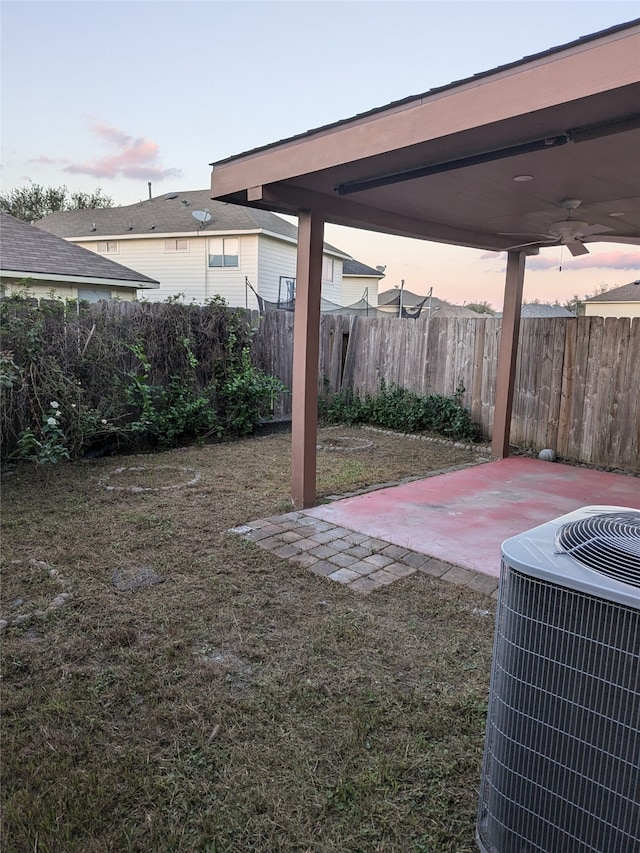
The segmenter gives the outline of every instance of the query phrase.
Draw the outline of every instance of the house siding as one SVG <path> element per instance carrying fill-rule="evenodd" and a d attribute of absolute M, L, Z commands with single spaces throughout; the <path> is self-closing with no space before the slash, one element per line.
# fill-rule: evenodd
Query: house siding
<path fill-rule="evenodd" d="M 208 268 L 208 238 L 217 235 L 209 234 L 188 237 L 188 251 L 171 252 L 165 250 L 166 235 L 160 235 L 156 238 L 132 239 L 118 239 L 118 253 L 108 255 L 120 263 L 159 281 L 160 287 L 143 295 L 151 301 L 162 301 L 180 294 L 185 302 L 201 302 L 220 294 L 233 306 L 245 307 L 245 276 L 256 279 L 258 234 L 239 235 L 239 268 Z M 97 253 L 98 241 L 74 238 L 74 242 Z"/>
<path fill-rule="evenodd" d="M 257 298 L 246 285 L 246 278 L 265 300 L 277 302 L 280 277 L 296 277 L 297 249 L 295 244 L 260 233 L 224 235 L 236 237 L 239 243 L 239 266 L 235 268 L 209 268 L 208 263 L 208 238 L 218 236 L 214 231 L 201 235 L 183 234 L 179 237 L 188 240 L 188 251 L 165 251 L 166 234 L 141 238 L 125 238 L 114 236 L 119 251 L 106 255 L 121 264 L 159 281 L 161 287 L 144 292 L 144 298 L 151 301 L 161 301 L 181 295 L 185 302 L 201 303 L 219 294 L 232 306 L 258 309 Z M 334 281 L 322 281 L 322 296 L 333 303 L 346 305 L 360 298 L 366 284 L 354 285 L 355 297 L 345 299 L 343 285 L 343 259 L 330 255 L 334 260 Z M 77 237 L 71 241 L 97 253 L 98 243 L 105 239 Z M 287 298 L 284 291 L 281 298 Z"/>
<path fill-rule="evenodd" d="M 269 239 L 257 234 L 236 235 L 239 243 L 239 266 L 232 268 L 209 268 L 208 263 L 208 238 L 218 235 L 209 233 L 201 236 L 188 235 L 188 251 L 172 252 L 165 250 L 165 234 L 154 238 L 130 239 L 116 238 L 118 242 L 118 252 L 108 256 L 120 263 L 159 281 L 161 287 L 144 293 L 145 298 L 151 301 L 161 301 L 181 294 L 185 302 L 201 303 L 217 295 L 224 297 L 231 306 L 257 308 L 257 301 L 245 284 L 246 276 L 256 288 L 259 280 L 258 269 L 258 242 Z M 75 237 L 73 242 L 97 253 L 98 241 Z M 289 255 L 289 246 L 276 240 L 268 240 L 272 244 L 286 248 Z M 293 246 L 293 268 L 295 272 L 295 246 Z"/>
<path fill-rule="evenodd" d="M 257 308 L 257 304 L 252 292 L 245 285 L 245 276 L 255 285 L 257 265 L 259 234 L 238 235 L 239 247 L 239 266 L 234 268 L 208 268 L 208 258 L 205 258 L 205 282 L 204 286 L 205 298 L 211 298 L 216 295 L 222 296 L 232 307 L 240 307 Z"/>
<path fill-rule="evenodd" d="M 601 302 L 585 303 L 585 316 L 613 317 L 617 318 L 622 317 L 640 317 L 640 301 L 632 302 L 619 302 Z"/>
<path fill-rule="evenodd" d="M 338 305 L 345 304 L 342 300 L 342 293 L 343 279 L 342 275 L 343 267 L 343 260 L 334 256 L 328 256 L 334 258 L 334 275 L 333 282 L 322 281 L 322 296 L 326 299 Z"/>
<path fill-rule="evenodd" d="M 296 277 L 297 249 L 295 245 L 280 241 L 265 236 L 260 240 L 258 271 L 259 295 L 268 301 L 277 302 L 280 289 L 280 299 L 286 300 L 286 290 L 280 288 L 280 277 Z M 342 269 L 343 264 L 342 259 L 334 258 L 334 282 L 322 281 L 322 296 L 329 301 L 339 304 L 349 304 L 340 301 L 343 288 Z M 256 284 L 252 281 L 253 286 L 257 289 Z"/>
<path fill-rule="evenodd" d="M 377 306 L 378 298 L 378 289 L 379 281 L 377 278 L 362 276 L 357 277 L 343 276 L 342 283 L 342 304 L 346 305 L 350 305 L 362 299 L 366 289 L 369 304 L 373 306 Z"/>
<path fill-rule="evenodd" d="M 260 242 L 258 259 L 257 274 L 255 280 L 250 279 L 254 288 L 259 289 L 260 296 L 271 302 L 277 302 L 280 280 L 281 276 L 292 278 L 296 278 L 297 249 L 295 245 L 264 236 Z M 286 299 L 286 289 L 281 294 L 282 300 Z M 257 308 L 257 302 L 254 296 L 254 303 Z"/>
<path fill-rule="evenodd" d="M 116 237 L 119 252 L 105 256 L 130 268 L 159 281 L 161 287 L 144 293 L 144 297 L 152 301 L 162 301 L 169 297 L 182 293 L 186 302 L 194 301 L 203 302 L 205 251 L 204 242 L 200 238 L 188 237 L 189 247 L 188 252 L 165 252 L 165 235 L 150 239 L 121 239 Z M 74 238 L 73 242 L 96 253 L 99 240 L 87 240 L 83 238 Z"/>
<path fill-rule="evenodd" d="M 3 295 L 9 296 L 27 291 L 28 295 L 37 299 L 45 299 L 78 300 L 78 286 L 53 280 L 48 281 L 44 280 L 31 281 L 25 284 L 28 279 L 28 274 L 22 279 L 1 278 L 0 285 Z M 131 301 L 138 298 L 138 289 L 127 287 L 116 287 L 104 286 L 104 299 L 118 299 L 124 301 Z M 80 284 L 81 290 L 94 290 L 102 294 L 103 286 L 92 284 Z M 141 293 L 149 292 L 141 290 Z"/>

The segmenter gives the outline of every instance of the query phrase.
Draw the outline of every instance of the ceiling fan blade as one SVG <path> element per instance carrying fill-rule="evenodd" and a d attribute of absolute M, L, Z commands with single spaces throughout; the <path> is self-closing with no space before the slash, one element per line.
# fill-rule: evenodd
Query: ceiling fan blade
<path fill-rule="evenodd" d="M 565 243 L 569 251 L 573 257 L 574 257 L 590 253 L 589 250 L 580 240 L 574 239 L 576 240 L 570 240 Z"/>
<path fill-rule="evenodd" d="M 532 237 L 537 237 L 541 240 L 551 240 L 555 241 L 557 238 L 553 237 L 547 233 L 537 232 L 500 232 L 500 236 L 509 236 Z"/>
<path fill-rule="evenodd" d="M 597 239 L 592 238 L 587 236 L 585 239 L 589 242 L 603 242 L 618 243 L 630 245 L 640 245 L 640 237 L 632 236 L 626 236 L 606 233 L 607 235 Z"/>
<path fill-rule="evenodd" d="M 541 240 L 536 240 L 519 244 L 500 250 L 503 251 L 512 251 L 525 248 L 529 246 L 539 246 L 548 242 L 547 240 Z"/>
<path fill-rule="evenodd" d="M 580 236 L 589 236 L 598 234 L 602 234 L 613 231 L 613 229 L 607 226 L 599 225 L 592 225 L 585 229 L 580 232 Z"/>

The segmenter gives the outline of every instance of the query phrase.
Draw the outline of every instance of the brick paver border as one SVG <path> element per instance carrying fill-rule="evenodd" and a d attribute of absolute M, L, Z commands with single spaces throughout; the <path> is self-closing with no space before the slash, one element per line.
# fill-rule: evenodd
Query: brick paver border
<path fill-rule="evenodd" d="M 474 590 L 494 598 L 498 597 L 498 579 L 482 573 L 469 570 L 392 544 L 312 517 L 301 511 L 255 521 L 230 529 L 229 533 L 238 535 L 283 559 L 289 560 L 335 582 L 341 583 L 359 594 L 368 594 L 400 579 L 419 572 Z"/>

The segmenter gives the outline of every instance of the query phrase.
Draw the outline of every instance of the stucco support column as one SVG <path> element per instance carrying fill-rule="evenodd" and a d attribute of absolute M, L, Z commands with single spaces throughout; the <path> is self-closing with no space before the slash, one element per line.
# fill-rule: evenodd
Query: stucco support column
<path fill-rule="evenodd" d="M 503 458 L 509 455 L 509 442 L 515 379 L 515 374 L 526 256 L 523 252 L 508 251 L 506 277 L 496 381 L 496 392 L 491 452 L 494 458 Z"/>
<path fill-rule="evenodd" d="M 322 269 L 324 219 L 313 211 L 300 211 L 298 222 L 298 233 L 292 387 L 292 448 L 291 489 L 294 508 L 300 509 L 316 505 L 316 461 L 320 306 Z"/>

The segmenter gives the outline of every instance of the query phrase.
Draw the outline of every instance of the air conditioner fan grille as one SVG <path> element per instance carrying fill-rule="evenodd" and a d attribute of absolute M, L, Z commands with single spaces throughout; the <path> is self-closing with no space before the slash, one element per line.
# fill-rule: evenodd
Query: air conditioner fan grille
<path fill-rule="evenodd" d="M 558 531 L 556 537 L 556 548 L 558 552 L 569 554 L 585 566 L 602 574 L 640 588 L 640 512 L 614 512 L 594 515 L 564 524 Z"/>

